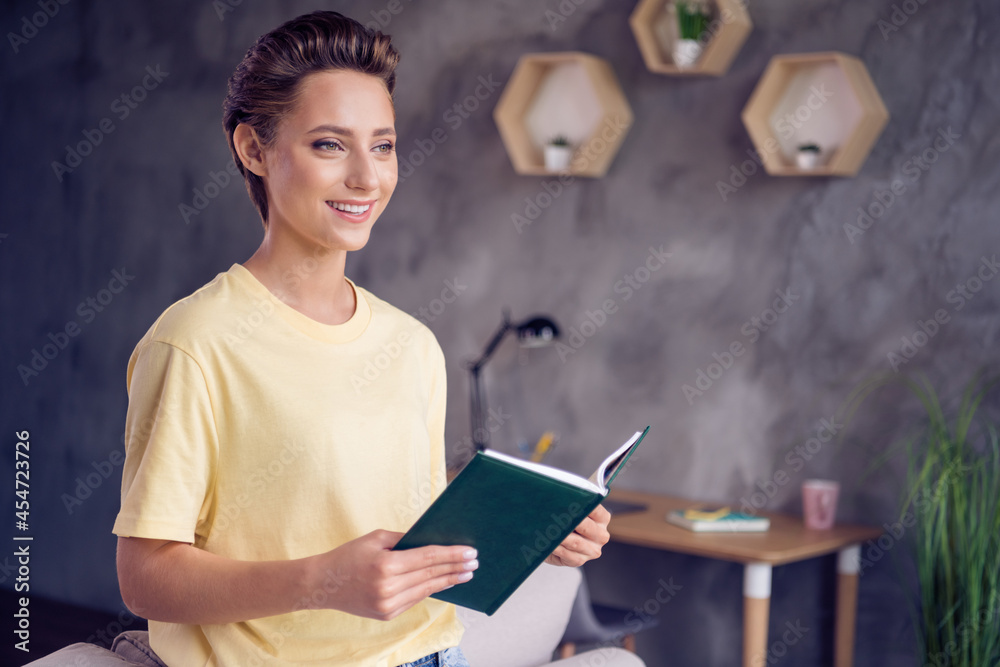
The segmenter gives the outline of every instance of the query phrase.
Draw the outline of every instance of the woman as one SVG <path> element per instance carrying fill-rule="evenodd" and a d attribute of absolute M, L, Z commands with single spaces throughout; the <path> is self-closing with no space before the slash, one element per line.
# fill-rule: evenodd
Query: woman
<path fill-rule="evenodd" d="M 429 486 L 425 506 L 443 489 L 445 388 L 444 356 L 429 329 L 345 278 L 346 253 L 364 247 L 398 180 L 392 96 L 398 55 L 389 38 L 335 12 L 317 12 L 294 19 L 257 40 L 230 79 L 223 122 L 234 157 L 264 224 L 264 241 L 253 256 L 166 310 L 141 340 L 130 360 L 126 458 L 121 509 L 113 531 L 119 536 L 118 569 L 123 600 L 135 614 L 150 619 L 149 637 L 120 638 L 116 652 L 141 651 L 145 664 L 249 666 L 256 665 L 467 665 L 456 647 L 463 631 L 452 606 L 427 596 L 471 579 L 478 564 L 473 548 L 435 545 L 396 553 L 390 549 L 412 522 L 411 494 Z M 577 565 L 597 555 L 607 538 L 607 513 L 599 508 L 555 551 L 550 562 Z M 366 364 L 389 348 L 399 351 L 376 379 L 359 383 Z"/>

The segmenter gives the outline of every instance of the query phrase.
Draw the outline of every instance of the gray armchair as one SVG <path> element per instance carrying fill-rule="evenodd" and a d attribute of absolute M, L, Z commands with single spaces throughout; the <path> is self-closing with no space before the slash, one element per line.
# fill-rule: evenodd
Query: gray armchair
<path fill-rule="evenodd" d="M 552 657 L 565 631 L 582 579 L 582 573 L 578 568 L 560 567 L 542 564 L 492 617 L 460 607 L 459 615 L 466 628 L 461 647 L 472 667 L 536 667 L 551 665 L 555 667 L 588 667 L 597 664 L 607 667 L 644 667 L 644 663 L 634 654 L 616 647 L 602 647 L 576 655 L 570 658 L 553 662 Z"/>

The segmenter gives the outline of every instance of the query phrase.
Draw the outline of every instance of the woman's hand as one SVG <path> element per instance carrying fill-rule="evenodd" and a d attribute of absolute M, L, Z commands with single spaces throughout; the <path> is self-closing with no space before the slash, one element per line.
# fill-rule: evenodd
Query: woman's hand
<path fill-rule="evenodd" d="M 303 608 L 331 608 L 359 616 L 381 620 L 390 620 L 430 595 L 455 585 L 469 581 L 478 565 L 475 549 L 463 546 L 428 546 L 399 551 L 390 550 L 404 534 L 382 530 L 376 530 L 326 553 L 313 557 L 310 567 L 311 592 Z"/>
<path fill-rule="evenodd" d="M 575 567 L 600 556 L 602 547 L 609 541 L 610 535 L 607 529 L 612 515 L 603 506 L 598 505 L 552 553 L 545 562 L 555 565 L 571 566 Z"/>

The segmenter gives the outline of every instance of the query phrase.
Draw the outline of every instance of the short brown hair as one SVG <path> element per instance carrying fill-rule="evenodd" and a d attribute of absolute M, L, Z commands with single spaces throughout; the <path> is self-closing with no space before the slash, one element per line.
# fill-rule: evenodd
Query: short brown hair
<path fill-rule="evenodd" d="M 235 163 L 245 180 L 249 194 L 266 228 L 268 216 L 268 202 L 263 180 L 245 168 L 236 151 L 233 134 L 238 124 L 246 124 L 254 129 L 265 147 L 273 141 L 278 120 L 294 106 L 302 79 L 309 74 L 330 70 L 351 70 L 375 76 L 383 81 L 391 98 L 395 85 L 395 69 L 399 61 L 399 52 L 391 45 L 389 37 L 339 13 L 331 11 L 317 11 L 291 20 L 272 31 L 261 36 L 245 55 L 228 81 L 228 93 L 223 104 L 223 125 Z"/>

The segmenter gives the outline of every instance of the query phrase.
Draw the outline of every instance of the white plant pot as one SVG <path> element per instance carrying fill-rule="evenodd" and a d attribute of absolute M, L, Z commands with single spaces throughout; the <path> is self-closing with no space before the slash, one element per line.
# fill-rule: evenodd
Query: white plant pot
<path fill-rule="evenodd" d="M 820 155 L 822 154 L 812 151 L 798 151 L 796 154 L 796 163 L 799 169 L 806 170 L 811 170 L 817 167 L 820 162 Z"/>
<path fill-rule="evenodd" d="M 545 145 L 544 150 L 544 158 L 545 168 L 550 171 L 559 171 L 567 169 L 569 167 L 573 153 L 573 149 L 568 146 Z"/>
<path fill-rule="evenodd" d="M 674 43 L 673 52 L 673 61 L 676 66 L 682 68 L 687 68 L 693 66 L 700 56 L 703 49 L 702 43 L 698 40 L 686 39 L 679 39 Z"/>

